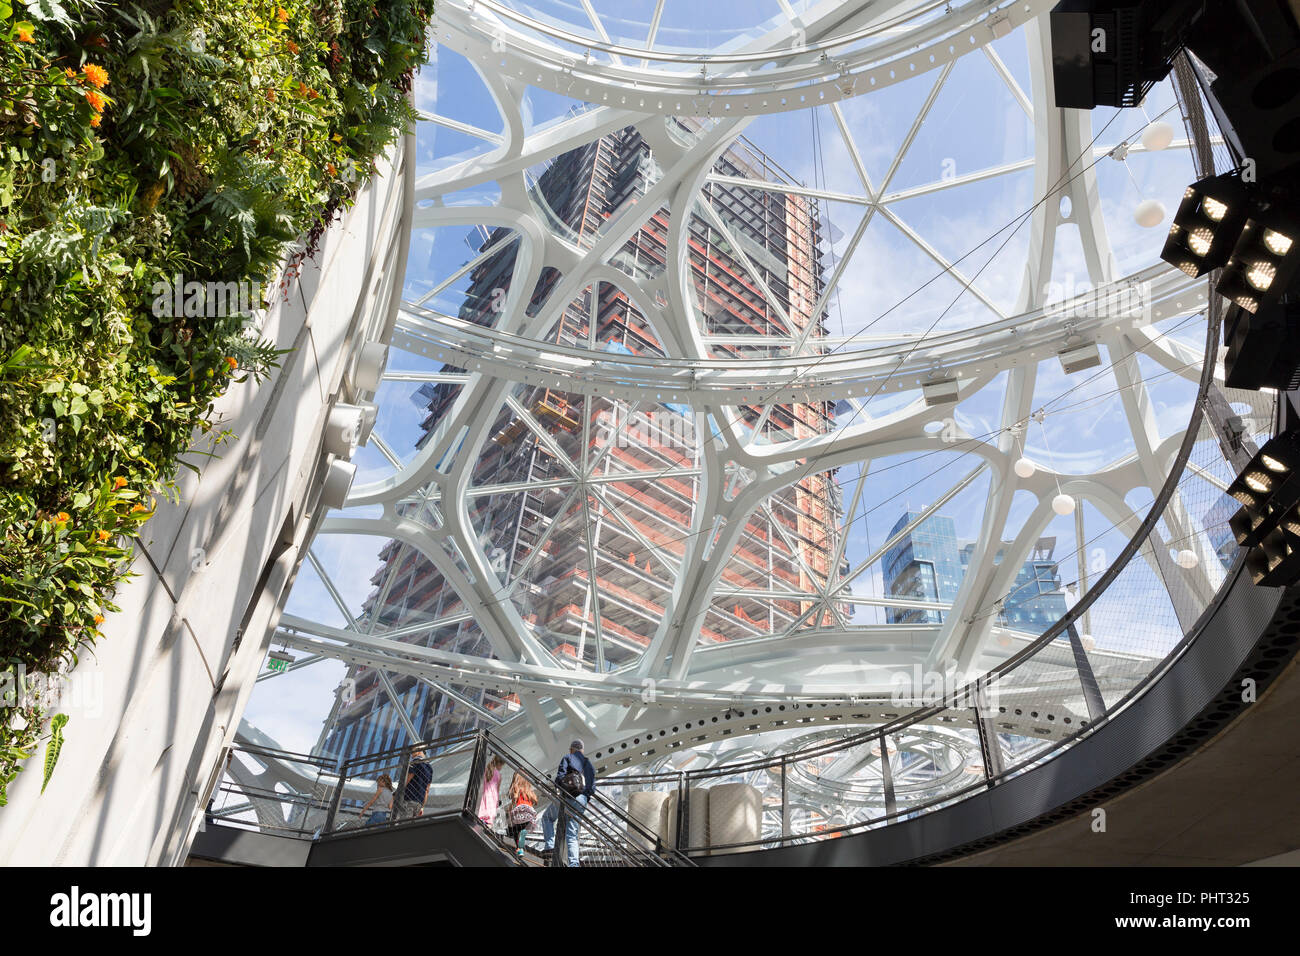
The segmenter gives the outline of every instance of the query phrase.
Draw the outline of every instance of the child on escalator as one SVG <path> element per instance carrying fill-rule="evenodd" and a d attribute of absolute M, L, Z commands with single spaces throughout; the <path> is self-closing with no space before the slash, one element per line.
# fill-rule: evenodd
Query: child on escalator
<path fill-rule="evenodd" d="M 537 797 L 536 792 L 526 777 L 517 772 L 513 776 L 508 792 L 508 821 L 507 832 L 511 841 L 517 846 L 516 854 L 521 857 L 524 855 L 524 848 L 527 831 L 535 826 Z"/>

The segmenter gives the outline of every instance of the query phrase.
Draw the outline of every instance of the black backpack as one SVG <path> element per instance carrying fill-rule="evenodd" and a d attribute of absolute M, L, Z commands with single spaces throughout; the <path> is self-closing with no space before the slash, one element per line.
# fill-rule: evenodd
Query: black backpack
<path fill-rule="evenodd" d="M 586 791 L 586 778 L 582 770 L 571 770 L 559 777 L 558 785 L 564 792 L 572 796 L 578 796 Z"/>

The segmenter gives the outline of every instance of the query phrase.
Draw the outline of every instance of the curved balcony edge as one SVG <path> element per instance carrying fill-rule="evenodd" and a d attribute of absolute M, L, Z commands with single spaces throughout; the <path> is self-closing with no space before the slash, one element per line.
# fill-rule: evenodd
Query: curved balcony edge
<path fill-rule="evenodd" d="M 1097 730 L 1042 765 L 948 807 L 881 828 L 846 837 L 772 849 L 716 855 L 697 860 L 701 866 L 856 866 L 929 865 L 955 861 L 1005 844 L 1083 813 L 1169 771 L 1222 733 L 1256 703 L 1243 702 L 1243 680 L 1255 680 L 1255 702 L 1262 699 L 1300 649 L 1300 587 L 1273 589 L 1255 587 L 1239 561 L 1226 585 L 1192 630 L 1195 636 L 1146 692 Z"/>

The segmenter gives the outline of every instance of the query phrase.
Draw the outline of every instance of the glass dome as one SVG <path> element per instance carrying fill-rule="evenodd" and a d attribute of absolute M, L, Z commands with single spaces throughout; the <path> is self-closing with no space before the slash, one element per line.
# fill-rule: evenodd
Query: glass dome
<path fill-rule="evenodd" d="M 801 746 L 808 734 L 778 729 L 797 707 L 867 727 L 921 706 L 929 682 L 972 681 L 1030 645 L 1105 573 L 1146 514 L 1186 434 L 1206 346 L 1206 286 L 1158 260 L 1164 229 L 1195 170 L 1172 83 L 1158 85 L 1139 108 L 1086 113 L 1054 107 L 1044 3 L 707 4 L 710 22 L 692 30 L 684 3 L 439 3 L 435 50 L 416 82 L 409 254 L 373 431 L 354 457 L 359 476 L 346 506 L 325 516 L 275 638 L 304 657 L 251 702 L 248 718 L 290 746 L 349 756 L 484 725 L 537 754 L 578 733 L 602 766 L 661 768 L 662 753 L 640 759 L 649 740 L 709 758 L 719 713 L 754 713 L 738 735 L 776 733 L 772 747 Z M 1077 633 L 1106 700 L 1117 699 L 1171 651 L 1222 581 L 1232 554 L 1223 492 L 1232 475 L 1209 432 L 1199 436 L 1191 470 L 1126 575 L 1125 601 L 1096 605 Z M 905 743 L 916 780 L 960 781 L 975 744 L 969 730 L 917 729 Z M 1268 405 L 1259 394 L 1219 390 L 1236 413 L 1265 432 Z M 1015 692 L 1033 696 L 1073 665 L 1066 645 Z M 873 807 L 870 752 L 836 778 Z M 1059 737 L 1060 726 L 1018 730 L 1014 750 Z"/>

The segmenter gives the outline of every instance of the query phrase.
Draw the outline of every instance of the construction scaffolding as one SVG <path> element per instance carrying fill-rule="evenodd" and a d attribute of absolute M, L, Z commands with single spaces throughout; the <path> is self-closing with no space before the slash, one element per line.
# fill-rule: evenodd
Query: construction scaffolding
<path fill-rule="evenodd" d="M 527 625 L 560 662 L 599 673 L 638 660 L 659 627 L 689 539 L 700 493 L 698 416 L 689 407 L 646 405 L 519 385 L 512 403 L 499 410 L 474 473 L 474 485 L 523 489 L 471 497 L 470 515 L 485 551 Z M 782 355 L 799 339 L 805 354 L 817 354 L 826 316 L 811 314 L 823 290 L 822 226 L 816 205 L 804 197 L 710 181 L 688 225 L 688 263 L 697 304 L 717 357 L 778 354 L 755 337 L 779 337 Z M 713 601 L 698 638 L 709 643 L 781 633 L 803 618 L 801 628 L 831 623 L 832 611 L 813 612 L 816 596 L 827 584 L 843 530 L 841 497 L 833 471 L 811 474 L 768 498 L 750 517 L 721 574 L 726 597 Z M 533 183 L 532 196 L 580 247 L 591 247 L 605 222 L 642 197 L 658 176 L 651 150 L 631 127 L 557 157 Z M 383 550 L 362 615 L 377 633 L 420 622 L 448 622 L 411 638 L 424 646 L 491 657 L 486 640 L 452 588 L 411 548 L 391 541 Z M 546 337 L 556 343 L 635 355 L 662 355 L 659 334 L 617 285 L 601 282 L 575 296 Z M 520 706 L 517 696 L 395 678 L 393 689 L 423 736 L 434 737 L 482 726 Z M 354 667 L 355 700 L 338 708 L 322 749 L 343 755 L 402 743 L 402 727 L 375 672 Z M 506 229 L 476 231 L 470 245 L 479 252 L 500 246 L 472 271 L 460 318 L 492 325 L 513 272 L 517 247 Z M 787 404 L 738 408 L 745 430 L 756 441 L 778 442 L 827 433 L 834 428 L 833 403 Z M 666 207 L 648 218 L 611 261 L 629 275 L 654 276 L 665 271 L 670 220 Z M 741 138 L 718 159 L 714 171 L 724 177 L 794 183 L 775 163 Z M 459 385 L 426 385 L 418 394 L 428 407 L 421 447 L 457 397 Z M 545 269 L 531 297 L 530 314 L 549 296 L 559 277 Z M 592 472 L 578 489 L 569 462 Z M 732 494 L 747 477 L 738 470 L 729 477 Z"/>

